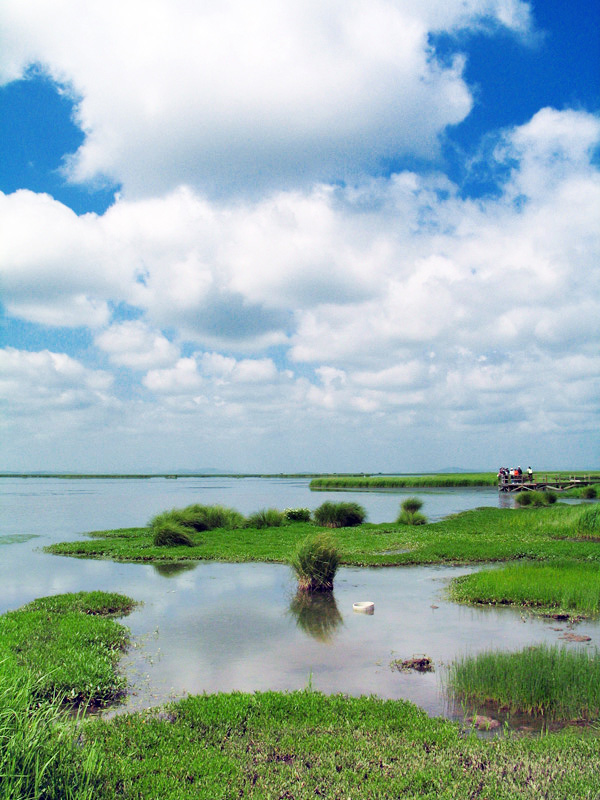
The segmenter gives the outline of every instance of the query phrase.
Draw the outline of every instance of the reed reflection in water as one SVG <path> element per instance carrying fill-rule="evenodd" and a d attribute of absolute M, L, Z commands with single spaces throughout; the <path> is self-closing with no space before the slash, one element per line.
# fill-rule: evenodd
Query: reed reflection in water
<path fill-rule="evenodd" d="M 297 627 L 308 635 L 321 642 L 331 642 L 337 629 L 343 624 L 343 618 L 339 611 L 333 592 L 310 593 L 299 590 L 290 603 L 289 612 L 295 619 Z"/>

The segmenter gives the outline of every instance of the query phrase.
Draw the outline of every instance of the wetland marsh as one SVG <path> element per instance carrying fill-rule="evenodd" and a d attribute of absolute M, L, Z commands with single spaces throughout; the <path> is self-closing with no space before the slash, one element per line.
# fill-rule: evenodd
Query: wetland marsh
<path fill-rule="evenodd" d="M 444 686 L 449 666 L 462 658 L 483 655 L 489 650 L 522 651 L 531 647 L 559 647 L 592 657 L 598 641 L 599 623 L 594 614 L 580 621 L 554 619 L 502 604 L 473 606 L 449 601 L 449 581 L 490 567 L 490 560 L 543 558 L 555 562 L 567 556 L 592 569 L 600 563 L 599 544 L 592 539 L 573 541 L 567 522 L 579 509 L 565 506 L 511 511 L 495 489 L 464 489 L 418 493 L 429 521 L 454 513 L 460 516 L 437 524 L 412 527 L 391 523 L 408 492 L 352 493 L 351 498 L 366 506 L 370 524 L 339 532 L 342 560 L 331 599 L 325 603 L 299 603 L 291 570 L 283 563 L 256 563 L 267 560 L 285 562 L 291 540 L 306 529 L 306 524 L 244 532 L 245 541 L 229 535 L 232 551 L 224 555 L 224 537 L 185 561 L 164 549 L 160 561 L 128 563 L 137 546 L 134 537 L 125 537 L 127 548 L 118 555 L 98 551 L 95 558 L 65 558 L 42 551 L 47 545 L 78 549 L 81 542 L 95 546 L 112 539 L 83 537 L 88 530 L 120 530 L 120 525 L 143 525 L 156 513 L 193 502 L 217 502 L 236 507 L 246 514 L 264 507 L 316 506 L 326 498 L 310 496 L 307 479 L 230 481 L 224 479 L 67 481 L 6 479 L 1 485 L 7 510 L 2 519 L 2 610 L 15 609 L 39 597 L 91 589 L 125 593 L 139 603 L 124 620 L 132 643 L 119 662 L 129 689 L 124 703 L 110 713 L 129 719 L 127 712 L 151 708 L 189 694 L 247 692 L 267 695 L 219 695 L 221 706 L 240 705 L 245 697 L 256 697 L 256 709 L 272 702 L 304 709 L 322 704 L 321 713 L 327 718 L 329 699 L 313 692 L 349 697 L 342 715 L 355 713 L 353 702 L 363 695 L 416 704 L 432 718 L 417 724 L 429 736 L 459 745 L 454 727 L 444 734 L 435 718 L 442 716 L 461 722 L 477 707 L 450 700 Z M 393 662 L 425 652 L 434 662 L 434 671 L 424 674 L 394 670 Z M 108 751 L 124 745 L 116 718 L 102 729 Z M 597 738 L 591 746 L 579 738 L 567 745 L 585 760 L 598 756 Z M 532 722 L 496 709 L 496 717 L 517 729 Z M 352 613 L 354 601 L 375 601 L 374 616 Z M 395 710 L 412 737 L 411 706 L 398 705 Z M 522 744 L 518 758 L 532 758 L 537 746 Z M 483 746 L 463 738 L 462 751 L 471 753 Z M 560 733 L 549 749 L 567 753 Z M 564 635 L 575 630 L 584 642 L 572 642 Z M 584 783 L 572 795 L 588 797 Z M 562 785 L 577 783 L 576 775 L 564 777 Z M 539 762 L 540 780 L 551 772 Z M 457 777 L 455 798 L 465 788 Z M 273 775 L 271 761 L 261 775 Z M 388 564 L 386 570 L 361 564 Z M 484 512 L 471 509 L 494 504 Z"/>

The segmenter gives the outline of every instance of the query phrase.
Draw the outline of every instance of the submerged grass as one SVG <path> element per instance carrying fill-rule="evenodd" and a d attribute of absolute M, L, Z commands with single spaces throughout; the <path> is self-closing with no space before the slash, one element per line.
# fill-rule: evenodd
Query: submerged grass
<path fill-rule="evenodd" d="M 483 604 L 509 604 L 537 608 L 544 610 L 573 612 L 585 615 L 594 615 L 600 613 L 600 570 L 595 563 L 560 561 L 549 564 L 539 563 L 524 563 L 512 564 L 502 568 L 486 570 L 457 578 L 450 583 L 449 596 L 453 601 Z"/>
<path fill-rule="evenodd" d="M 600 653 L 596 650 L 589 654 L 586 650 L 571 650 L 563 647 L 540 645 L 514 653 L 498 651 L 481 653 L 458 661 L 451 666 L 448 678 L 448 685 L 454 696 L 472 703 L 487 703 L 491 701 L 512 711 L 544 716 L 553 720 L 597 720 L 600 716 Z"/>

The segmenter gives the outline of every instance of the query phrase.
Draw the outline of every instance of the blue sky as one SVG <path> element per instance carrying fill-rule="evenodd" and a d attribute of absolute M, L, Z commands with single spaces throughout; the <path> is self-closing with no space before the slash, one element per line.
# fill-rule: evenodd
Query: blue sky
<path fill-rule="evenodd" d="M 198 6 L 188 0 L 90 4 L 8 0 L 0 11 L 0 269 L 2 273 L 2 336 L 0 389 L 4 406 L 2 470 L 162 470 L 215 468 L 254 471 L 418 471 L 450 466 L 494 469 L 501 463 L 534 462 L 547 468 L 598 466 L 599 276 L 600 11 L 596 3 L 528 3 L 515 0 L 333 2 L 312 6 L 293 0 L 250 10 L 243 2 Z"/>

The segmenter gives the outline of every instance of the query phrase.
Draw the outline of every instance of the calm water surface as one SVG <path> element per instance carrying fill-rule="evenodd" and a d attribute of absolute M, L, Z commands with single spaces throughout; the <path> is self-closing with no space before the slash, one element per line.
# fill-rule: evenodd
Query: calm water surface
<path fill-rule="evenodd" d="M 444 666 L 460 655 L 498 647 L 517 649 L 533 643 L 558 641 L 557 622 L 530 618 L 510 609 L 475 609 L 446 602 L 444 592 L 448 580 L 473 568 L 417 567 L 339 570 L 333 602 L 325 606 L 298 605 L 289 568 L 281 565 L 211 563 L 166 567 L 74 559 L 47 555 L 40 550 L 48 543 L 79 538 L 84 531 L 141 525 L 158 511 L 195 502 L 228 504 L 246 513 L 265 507 L 317 506 L 326 499 L 339 500 L 348 496 L 337 492 L 310 493 L 306 479 L 186 479 L 113 480 L 1 479 L 2 512 L 0 519 L 0 612 L 49 594 L 94 589 L 123 592 L 144 603 L 125 620 L 132 632 L 134 645 L 122 661 L 133 688 L 123 709 L 141 708 L 189 693 L 237 690 L 300 689 L 310 681 L 316 690 L 409 699 L 433 715 L 461 716 L 461 710 L 447 705 L 443 692 Z M 430 520 L 473 507 L 511 502 L 491 488 L 384 492 L 352 492 L 351 498 L 364 505 L 372 522 L 394 520 L 403 496 L 416 493 L 425 501 L 423 510 Z M 436 664 L 435 674 L 401 673 L 391 667 L 392 660 L 425 652 Z M 367 599 L 376 603 L 373 617 L 352 613 L 352 603 Z M 597 640 L 598 623 L 584 622 L 577 629 Z"/>

